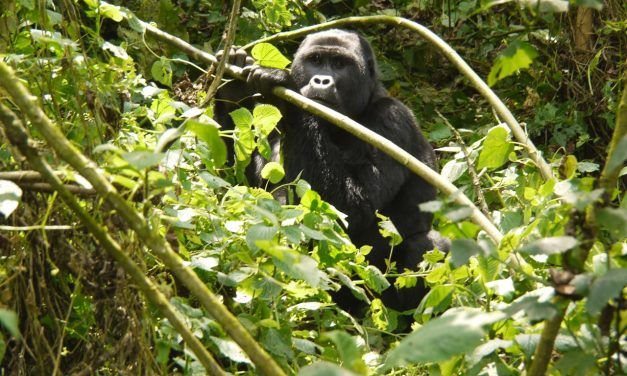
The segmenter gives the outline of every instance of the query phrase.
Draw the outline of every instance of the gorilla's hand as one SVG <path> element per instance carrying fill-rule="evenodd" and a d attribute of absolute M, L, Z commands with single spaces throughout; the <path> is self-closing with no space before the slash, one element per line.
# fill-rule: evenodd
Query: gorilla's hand
<path fill-rule="evenodd" d="M 295 87 L 291 78 L 290 73 L 286 70 L 256 66 L 246 67 L 244 73 L 248 72 L 247 81 L 248 87 L 254 91 L 258 92 L 267 97 L 271 94 L 272 89 L 276 86 L 283 86 L 292 89 Z"/>
<path fill-rule="evenodd" d="M 241 68 L 254 64 L 254 59 L 250 57 L 244 49 L 237 49 L 231 48 L 228 58 L 228 62 L 229 64 L 237 66 Z M 216 57 L 218 61 L 222 59 L 224 54 L 224 50 L 217 51 Z"/>

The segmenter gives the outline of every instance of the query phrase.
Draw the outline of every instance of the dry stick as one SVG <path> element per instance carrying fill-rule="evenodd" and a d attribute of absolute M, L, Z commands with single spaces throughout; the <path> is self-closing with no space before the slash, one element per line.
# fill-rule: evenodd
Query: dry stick
<path fill-rule="evenodd" d="M 608 155 L 606 159 L 606 163 L 599 179 L 599 185 L 605 192 L 603 203 L 598 206 L 605 206 L 609 205 L 609 199 L 611 192 L 615 189 L 620 171 L 624 161 L 620 160 L 615 160 L 621 152 L 617 151 L 627 143 L 627 87 L 624 87 L 621 99 L 617 108 L 616 125 L 609 146 Z M 534 353 L 533 362 L 527 376 L 541 376 L 545 375 L 547 369 L 552 355 L 554 343 L 565 314 L 566 307 L 563 307 L 553 319 L 545 322 L 540 341 Z M 592 206 L 586 214 L 585 225 L 596 227 L 594 223 L 595 213 L 598 207 Z M 580 253 L 579 265 L 583 265 L 587 257 L 594 241 L 591 241 L 587 249 L 582 249 Z M 558 301 L 568 301 L 561 297 Z M 608 358 L 608 363 L 612 360 Z"/>
<path fill-rule="evenodd" d="M 234 40 L 237 23 L 241 0 L 234 0 L 231 11 L 223 48 L 224 53 L 216 69 L 216 72 L 213 80 L 207 91 L 207 95 L 201 106 L 204 107 L 213 98 L 217 91 L 225 71 L 226 62 L 228 61 L 230 50 Z"/>
<path fill-rule="evenodd" d="M 498 244 L 503 236 L 493 223 L 481 212 L 467 196 L 451 183 L 419 160 L 387 139 L 340 113 L 283 87 L 275 87 L 272 92 L 276 96 L 328 121 L 381 150 L 449 196 L 458 203 L 470 207 L 472 211 L 471 219 L 478 225 Z M 215 57 L 190 45 L 181 39 L 164 32 L 153 26 L 143 23 L 146 30 L 149 34 L 179 49 L 195 59 L 208 63 L 216 63 Z M 241 68 L 226 64 L 226 72 L 235 78 L 242 79 Z"/>
<path fill-rule="evenodd" d="M 447 126 L 453 133 L 456 139 L 459 143 L 462 151 L 464 155 L 468 170 L 471 177 L 474 190 L 477 197 L 477 201 L 482 212 L 491 220 L 492 220 L 483 192 L 481 188 L 481 183 L 478 175 L 470 159 L 470 154 L 466 145 L 459 131 L 449 122 L 447 118 L 443 116 L 440 112 L 436 110 L 436 112 L 440 118 L 444 121 Z"/>
<path fill-rule="evenodd" d="M 207 371 L 214 375 L 227 375 L 202 344 L 186 326 L 184 320 L 157 287 L 143 272 L 139 267 L 99 223 L 89 214 L 85 208 L 78 203 L 76 199 L 46 162 L 41 157 L 29 137 L 26 130 L 21 121 L 9 108 L 0 103 L 0 121 L 4 126 L 7 136 L 12 144 L 16 146 L 28 160 L 32 167 L 36 169 L 49 184 L 54 187 L 66 204 L 79 218 L 98 242 L 122 267 L 130 276 L 149 301 L 157 307 L 183 338 L 185 342 L 203 365 Z"/>
<path fill-rule="evenodd" d="M 512 132 L 517 141 L 525 146 L 531 158 L 539 168 L 544 179 L 549 180 L 554 178 L 551 168 L 541 155 L 526 133 L 509 110 L 501 100 L 492 90 L 460 56 L 454 49 L 429 29 L 417 23 L 401 17 L 385 16 L 363 16 L 344 18 L 292 31 L 284 32 L 247 44 L 242 48 L 248 48 L 257 43 L 296 38 L 313 32 L 348 25 L 386 24 L 405 27 L 416 32 L 427 41 L 439 49 L 451 63 L 457 67 L 459 71 L 469 79 L 471 84 L 493 107 L 504 120 Z"/>
<path fill-rule="evenodd" d="M 35 97 L 31 95 L 9 66 L 0 60 L 0 86 L 4 87 L 8 94 L 55 151 L 59 157 L 69 164 L 91 183 L 93 187 L 103 198 L 107 200 L 118 213 L 137 234 L 143 243 L 152 250 L 155 254 L 190 291 L 239 346 L 246 352 L 256 366 L 264 373 L 268 375 L 284 375 L 283 371 L 278 365 L 253 338 L 238 320 L 226 308 L 191 269 L 185 266 L 182 259 L 176 254 L 156 229 L 151 228 L 147 220 L 127 201 L 119 194 L 115 188 L 98 169 L 96 163 L 92 161 L 79 152 L 75 147 L 50 120 L 39 106 Z"/>

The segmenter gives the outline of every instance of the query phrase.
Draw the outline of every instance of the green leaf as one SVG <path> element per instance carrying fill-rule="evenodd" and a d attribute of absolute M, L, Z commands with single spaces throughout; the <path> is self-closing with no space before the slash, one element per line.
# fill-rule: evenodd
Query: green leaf
<path fill-rule="evenodd" d="M 355 268 L 359 276 L 363 279 L 367 286 L 379 293 L 388 288 L 390 284 L 380 270 L 374 266 L 370 265 L 365 267 L 359 264 L 352 264 Z"/>
<path fill-rule="evenodd" d="M 14 311 L 5 309 L 0 307 L 0 323 L 3 327 L 7 329 L 12 336 L 17 339 L 21 338 L 19 330 L 18 316 Z"/>
<path fill-rule="evenodd" d="M 211 174 L 208 172 L 204 171 L 199 174 L 200 178 L 204 180 L 208 187 L 213 189 L 230 187 L 232 185 L 231 184 L 221 178 Z"/>
<path fill-rule="evenodd" d="M 151 74 L 154 80 L 155 80 L 166 86 L 171 87 L 172 85 L 172 77 L 173 73 L 171 65 L 169 60 L 163 58 L 156 61 L 152 64 L 151 70 Z"/>
<path fill-rule="evenodd" d="M 231 360 L 235 362 L 240 363 L 253 364 L 243 350 L 233 341 L 229 339 L 224 339 L 212 336 L 209 337 L 217 347 L 220 353 Z"/>
<path fill-rule="evenodd" d="M 148 151 L 135 151 L 121 154 L 121 157 L 129 163 L 133 167 L 137 170 L 141 170 L 158 165 L 165 155 L 164 153 L 155 153 Z"/>
<path fill-rule="evenodd" d="M 343 331 L 336 330 L 322 334 L 322 339 L 327 339 L 331 340 L 337 349 L 341 363 L 346 367 L 360 374 L 368 374 L 368 369 L 362 358 L 362 350 L 357 343 L 356 338 Z"/>
<path fill-rule="evenodd" d="M 481 252 L 481 248 L 474 240 L 470 239 L 454 239 L 451 243 L 451 264 L 456 268 L 466 264 L 471 257 Z"/>
<path fill-rule="evenodd" d="M 579 242 L 574 238 L 569 236 L 561 236 L 559 237 L 550 237 L 537 240 L 532 242 L 518 250 L 519 252 L 533 255 L 542 254 L 549 255 L 562 253 L 575 247 Z"/>
<path fill-rule="evenodd" d="M 252 48 L 251 54 L 258 64 L 265 67 L 283 69 L 290 64 L 290 60 L 285 57 L 277 48 L 272 45 L 268 43 L 259 43 Z"/>
<path fill-rule="evenodd" d="M 514 145 L 508 140 L 509 136 L 509 132 L 502 126 L 496 126 L 490 130 L 483 144 L 483 148 L 479 156 L 477 164 L 477 169 L 480 170 L 486 167 L 492 169 L 498 168 L 508 161 L 508 156 L 514 149 Z"/>
<path fill-rule="evenodd" d="M 205 142 L 208 146 L 215 165 L 215 167 L 221 167 L 226 163 L 227 155 L 227 150 L 226 145 L 220 136 L 218 128 L 218 124 L 212 121 L 208 123 L 203 122 L 193 119 L 188 119 L 186 128 L 192 132 L 201 140 Z"/>
<path fill-rule="evenodd" d="M 276 245 L 266 241 L 257 241 L 256 245 L 268 254 L 273 257 L 273 262 L 279 269 L 292 278 L 303 280 L 313 287 L 326 287 L 327 278 L 325 274 L 318 269 L 318 263 L 312 258 L 287 247 Z"/>
<path fill-rule="evenodd" d="M 257 224 L 252 226 L 247 230 L 246 235 L 246 241 L 250 248 L 256 250 L 258 249 L 256 242 L 259 241 L 271 241 L 278 232 L 278 228 L 274 226 L 269 226 L 262 224 Z"/>
<path fill-rule="evenodd" d="M 298 376 L 358 376 L 358 374 L 352 372 L 335 364 L 328 362 L 324 361 L 320 361 L 312 364 L 303 368 L 299 371 Z"/>
<path fill-rule="evenodd" d="M 596 211 L 596 219 L 599 226 L 609 231 L 612 236 L 616 239 L 622 239 L 627 237 L 627 209 L 623 208 L 604 208 Z"/>
<path fill-rule="evenodd" d="M 491 87 L 498 81 L 515 73 L 522 69 L 527 69 L 538 55 L 538 52 L 533 46 L 528 43 L 519 41 L 514 41 L 497 57 L 488 76 L 488 83 Z"/>
<path fill-rule="evenodd" d="M 104 3 L 100 5 L 99 9 L 101 16 L 107 18 L 111 19 L 116 22 L 121 22 L 124 18 L 127 13 L 122 11 L 121 7 L 114 5 Z"/>
<path fill-rule="evenodd" d="M 379 231 L 383 237 L 388 239 L 390 246 L 395 246 L 401 243 L 403 239 L 391 220 L 387 217 L 379 213 L 375 213 L 380 220 L 378 223 Z"/>
<path fill-rule="evenodd" d="M 426 324 L 403 339 L 397 347 L 388 352 L 384 367 L 387 369 L 413 363 L 420 364 L 444 361 L 472 350 L 480 344 L 486 333 L 485 327 L 504 318 L 505 314 L 498 312 L 487 313 L 468 308 L 455 308 L 449 310 L 439 317 L 426 323 Z"/>
<path fill-rule="evenodd" d="M 207 271 L 213 271 L 215 267 L 219 265 L 219 259 L 216 257 L 193 257 L 191 260 L 190 264 L 192 267 Z"/>
<path fill-rule="evenodd" d="M 252 123 L 258 128 L 263 136 L 268 136 L 275 128 L 278 123 L 281 119 L 282 115 L 278 109 L 274 106 L 266 104 L 260 104 L 255 107 L 253 111 L 253 119 Z"/>
<path fill-rule="evenodd" d="M 592 284 L 586 305 L 587 310 L 589 314 L 594 315 L 601 311 L 601 310 L 610 299 L 617 297 L 624 287 L 627 286 L 627 269 L 623 268 L 618 269 L 611 269 L 604 275 L 595 280 Z"/>
<path fill-rule="evenodd" d="M 261 177 L 268 180 L 272 183 L 275 184 L 282 180 L 285 175 L 285 172 L 282 165 L 276 162 L 268 162 L 263 168 L 261 172 Z"/>
<path fill-rule="evenodd" d="M 22 194 L 22 189 L 17 185 L 11 181 L 4 180 L 0 180 L 0 213 L 6 218 L 17 208 L 21 200 Z"/>

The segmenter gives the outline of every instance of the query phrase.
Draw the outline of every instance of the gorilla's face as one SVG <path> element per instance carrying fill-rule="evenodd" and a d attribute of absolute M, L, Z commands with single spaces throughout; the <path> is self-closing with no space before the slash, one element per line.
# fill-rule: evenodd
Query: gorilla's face
<path fill-rule="evenodd" d="M 338 111 L 350 116 L 358 115 L 364 110 L 369 101 L 376 82 L 374 61 L 373 54 L 368 43 L 357 34 L 340 30 L 329 30 L 308 36 L 301 44 L 295 56 L 292 68 L 292 77 L 302 95 L 308 98 L 319 101 Z"/>

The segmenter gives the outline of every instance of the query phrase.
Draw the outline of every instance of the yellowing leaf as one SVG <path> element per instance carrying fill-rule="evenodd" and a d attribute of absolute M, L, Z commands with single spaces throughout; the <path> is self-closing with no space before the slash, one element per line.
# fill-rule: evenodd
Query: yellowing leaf
<path fill-rule="evenodd" d="M 502 52 L 496 59 L 488 76 L 488 83 L 491 87 L 500 80 L 513 74 L 518 72 L 519 70 L 528 68 L 536 57 L 538 56 L 537 50 L 531 45 L 525 42 L 515 41 Z"/>

